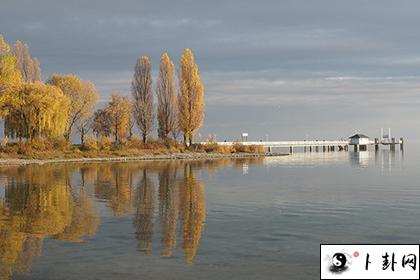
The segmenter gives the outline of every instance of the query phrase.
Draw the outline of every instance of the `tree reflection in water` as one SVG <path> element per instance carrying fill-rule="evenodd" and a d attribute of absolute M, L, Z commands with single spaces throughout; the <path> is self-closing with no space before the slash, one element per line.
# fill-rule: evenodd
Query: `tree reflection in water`
<path fill-rule="evenodd" d="M 148 178 L 148 173 L 145 168 L 143 171 L 143 176 L 138 186 L 137 190 L 136 201 L 135 200 L 136 209 L 134 218 L 135 236 L 138 241 L 138 250 L 144 252 L 145 255 L 150 255 L 152 250 L 153 237 L 154 219 L 155 191 L 153 182 Z"/>
<path fill-rule="evenodd" d="M 176 233 L 177 221 L 179 213 L 179 186 L 176 182 L 176 178 L 178 166 L 175 164 L 168 164 L 167 168 L 162 169 L 159 173 L 159 214 L 161 238 L 161 245 L 164 250 L 162 255 L 167 257 L 172 256 L 172 251 L 176 246 Z"/>
<path fill-rule="evenodd" d="M 33 257 L 41 255 L 42 242 L 45 237 L 75 241 L 79 241 L 84 235 L 94 235 L 99 222 L 99 218 L 91 200 L 83 191 L 76 193 L 70 182 L 69 173 L 65 165 L 51 167 L 31 166 L 24 168 L 7 168 L 0 170 L 5 179 L 2 185 L 4 189 L 4 196 L 0 204 L 0 279 L 9 279 L 14 272 L 29 272 Z"/>
<path fill-rule="evenodd" d="M 121 216 L 133 215 L 134 238 L 137 242 L 137 249 L 147 255 L 152 255 L 154 233 L 159 231 L 160 255 L 164 257 L 172 256 L 177 246 L 177 237 L 181 239 L 187 265 L 192 263 L 197 251 L 204 228 L 206 216 L 205 188 L 197 173 L 202 170 L 212 173 L 225 165 L 242 166 L 244 161 L 223 159 L 207 161 L 172 161 L 150 162 L 69 164 L 34 165 L 23 167 L 0 167 L 0 279 L 10 279 L 13 273 L 29 273 L 33 257 L 41 256 L 43 240 L 49 238 L 71 242 L 82 242 L 89 236 L 95 236 L 100 222 L 99 214 L 96 209 L 98 204 L 105 204 L 112 212 L 115 220 Z M 247 164 L 256 163 L 257 159 L 250 159 Z"/>

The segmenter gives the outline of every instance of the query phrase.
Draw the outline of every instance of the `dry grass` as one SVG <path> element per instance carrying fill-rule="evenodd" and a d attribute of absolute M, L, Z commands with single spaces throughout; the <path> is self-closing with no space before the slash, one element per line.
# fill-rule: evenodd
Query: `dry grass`
<path fill-rule="evenodd" d="M 238 153 L 264 153 L 264 148 L 263 146 L 249 145 L 244 145 L 239 143 L 235 143 L 232 147 L 233 148 L 233 152 Z"/>
<path fill-rule="evenodd" d="M 263 147 L 257 146 L 246 146 L 238 143 L 231 146 L 220 145 L 213 143 L 205 145 L 195 144 L 188 148 L 182 143 L 172 140 L 157 140 L 153 139 L 144 144 L 141 139 L 134 137 L 117 144 L 113 142 L 110 138 L 104 137 L 99 139 L 88 137 L 83 145 L 73 145 L 69 144 L 62 138 L 52 139 L 38 138 L 28 142 L 17 142 L 1 141 L 0 148 L 0 158 L 44 159 L 73 158 L 79 158 L 86 157 L 90 158 L 97 157 L 116 157 L 135 156 L 158 155 L 164 155 L 180 153 L 219 153 L 224 154 L 229 153 L 264 153 Z"/>

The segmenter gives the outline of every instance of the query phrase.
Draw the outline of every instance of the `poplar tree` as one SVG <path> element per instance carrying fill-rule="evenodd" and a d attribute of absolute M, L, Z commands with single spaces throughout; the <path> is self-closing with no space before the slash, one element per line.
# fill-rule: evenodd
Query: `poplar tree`
<path fill-rule="evenodd" d="M 30 54 L 28 44 L 25 44 L 18 40 L 15 44 L 15 49 L 14 51 L 16 59 L 16 67 L 21 73 L 25 81 L 25 82 L 32 83 L 37 81 L 41 81 L 41 76 L 40 63 L 37 58 L 32 58 Z"/>
<path fill-rule="evenodd" d="M 9 46 L 2 35 L 0 33 L 0 117 L 4 117 L 7 113 L 10 106 L 13 102 L 14 92 L 18 91 L 23 82 L 21 74 L 16 68 L 15 64 L 16 60 L 14 56 L 10 51 L 10 47 Z"/>
<path fill-rule="evenodd" d="M 179 100 L 179 126 L 184 135 L 184 141 L 190 145 L 191 145 L 194 136 L 198 129 L 202 126 L 204 119 L 204 112 L 205 108 L 204 101 L 204 88 L 201 82 L 198 70 L 198 66 L 196 65 L 192 51 L 188 48 L 186 48 L 181 58 L 179 72 L 180 93 Z"/>
<path fill-rule="evenodd" d="M 175 135 L 178 125 L 177 121 L 178 105 L 178 99 L 175 78 L 175 67 L 168 54 L 164 53 L 161 58 L 160 62 L 160 66 L 159 75 L 157 83 L 156 92 L 158 103 L 157 110 L 158 126 L 158 133 L 159 137 L 163 139 L 167 139 L 171 133 Z"/>
<path fill-rule="evenodd" d="M 141 56 L 143 57 L 138 58 L 135 68 L 132 84 L 132 92 L 134 111 L 134 118 L 138 127 L 142 133 L 142 137 L 144 144 L 147 140 L 147 137 L 150 133 L 152 129 L 153 125 L 153 103 L 152 80 L 151 74 L 152 70 L 150 58 L 146 56 Z"/>

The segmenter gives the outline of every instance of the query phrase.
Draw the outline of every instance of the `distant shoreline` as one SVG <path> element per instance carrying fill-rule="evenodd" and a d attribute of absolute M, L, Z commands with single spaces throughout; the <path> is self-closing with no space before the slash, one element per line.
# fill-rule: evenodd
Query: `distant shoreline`
<path fill-rule="evenodd" d="M 117 162 L 140 161 L 149 161 L 172 160 L 207 160 L 227 158 L 255 158 L 262 157 L 285 156 L 290 155 L 286 153 L 230 153 L 232 154 L 224 153 L 175 153 L 177 154 L 157 155 L 131 156 L 119 157 L 93 157 L 71 158 L 42 159 L 9 158 L 0 158 L 0 166 L 21 165 L 30 165 L 35 164 L 40 165 L 54 163 L 77 163 L 100 162 Z"/>

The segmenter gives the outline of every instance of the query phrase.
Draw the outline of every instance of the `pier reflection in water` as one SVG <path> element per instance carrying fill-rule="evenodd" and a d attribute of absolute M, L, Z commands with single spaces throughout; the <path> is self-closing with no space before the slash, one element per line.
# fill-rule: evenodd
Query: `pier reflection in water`
<path fill-rule="evenodd" d="M 205 226 L 206 212 L 205 187 L 203 181 L 195 174 L 205 168 L 210 173 L 223 166 L 230 165 L 241 168 L 243 164 L 250 164 L 254 162 L 262 162 L 262 159 L 255 159 L 232 161 L 228 159 L 221 160 L 184 162 L 180 161 L 163 162 L 64 164 L 18 167 L 0 167 L 0 279 L 9 279 L 15 274 L 29 273 L 33 259 L 42 255 L 43 240 L 50 239 L 79 243 L 94 237 L 101 223 L 101 216 L 106 215 L 97 210 L 102 208 L 111 210 L 113 218 L 132 217 L 133 234 L 126 238 L 134 238 L 137 242 L 137 250 L 145 255 L 153 254 L 154 235 L 160 236 L 158 253 L 162 257 L 171 257 L 176 246 L 181 247 L 187 264 L 192 264 L 197 253 Z M 179 246 L 176 238 L 182 239 Z"/>
<path fill-rule="evenodd" d="M 392 169 L 398 169 L 402 168 L 404 160 L 404 151 L 383 149 L 376 151 L 372 150 L 366 151 L 332 152 L 325 153 L 321 152 L 307 153 L 297 153 L 284 157 L 266 157 L 263 163 L 269 166 L 313 166 L 337 164 L 346 164 L 350 163 L 351 166 L 356 167 L 363 167 L 374 166 L 386 171 L 392 171 Z M 244 169 L 245 170 L 249 169 L 245 164 Z"/>
<path fill-rule="evenodd" d="M 373 165 L 379 168 L 383 171 L 391 172 L 393 168 L 394 169 L 398 169 L 402 168 L 404 160 L 404 151 L 397 150 L 392 150 L 382 149 L 384 150 L 372 151 L 368 151 L 350 152 L 350 159 L 353 166 L 360 167 L 367 167 Z"/>

